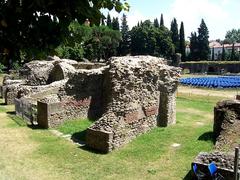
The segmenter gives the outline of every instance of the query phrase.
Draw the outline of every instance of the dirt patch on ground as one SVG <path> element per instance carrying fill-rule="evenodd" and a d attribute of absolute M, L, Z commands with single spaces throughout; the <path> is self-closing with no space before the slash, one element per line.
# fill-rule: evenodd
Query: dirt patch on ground
<path fill-rule="evenodd" d="M 192 108 L 187 108 L 183 109 L 179 110 L 180 109 L 177 110 L 178 112 L 187 113 L 191 112 L 192 114 L 201 115 L 205 117 L 205 119 L 210 120 L 208 119 L 213 119 L 213 114 L 205 113 L 203 115 L 203 111 Z"/>
<path fill-rule="evenodd" d="M 235 90 L 237 89 L 233 90 L 234 89 L 230 90 L 222 90 L 210 89 L 204 88 L 206 89 L 201 88 L 197 88 L 188 86 L 179 86 L 178 89 L 178 93 L 182 93 L 191 95 L 192 94 L 196 95 L 211 96 L 219 97 L 230 98 L 230 99 L 235 98 L 236 95 L 239 94 L 240 94 L 240 90 Z"/>

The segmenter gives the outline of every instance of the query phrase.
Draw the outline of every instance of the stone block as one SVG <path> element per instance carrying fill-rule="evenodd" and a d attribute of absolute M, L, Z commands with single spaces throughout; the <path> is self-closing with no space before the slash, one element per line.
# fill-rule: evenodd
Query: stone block
<path fill-rule="evenodd" d="M 15 111 L 17 116 L 22 117 L 23 117 L 23 112 L 22 103 L 20 99 L 15 98 L 14 102 L 15 106 Z"/>
<path fill-rule="evenodd" d="M 37 104 L 37 120 L 39 127 L 46 128 L 48 128 L 49 127 L 48 122 L 48 104 L 43 102 L 38 101 Z"/>
<path fill-rule="evenodd" d="M 160 95 L 159 115 L 158 120 L 158 126 L 165 127 L 171 124 L 175 124 L 176 122 L 176 93 L 171 93 L 161 92 Z"/>
<path fill-rule="evenodd" d="M 51 116 L 54 114 L 58 113 L 62 111 L 62 107 L 60 103 L 59 102 L 55 103 L 49 103 L 38 101 L 37 102 L 37 122 L 39 126 L 43 128 L 48 128 L 53 126 L 50 125 L 55 124 L 54 122 L 50 122 L 50 121 L 54 121 L 55 119 L 50 119 L 50 115 Z M 58 120 L 58 119 L 55 120 L 59 121 Z"/>
<path fill-rule="evenodd" d="M 108 152 L 112 151 L 112 147 L 111 145 L 113 138 L 113 133 L 111 132 L 96 130 L 89 128 L 87 130 L 86 139 L 86 143 L 88 147 L 92 148 L 104 153 L 108 153 Z"/>
<path fill-rule="evenodd" d="M 151 107 L 146 107 L 144 108 L 144 112 L 147 117 L 150 116 L 159 114 L 158 113 L 158 107 L 156 106 L 149 106 Z"/>
<path fill-rule="evenodd" d="M 139 112 L 138 111 L 135 111 L 125 114 L 125 120 L 127 123 L 131 123 L 138 120 L 139 118 Z"/>

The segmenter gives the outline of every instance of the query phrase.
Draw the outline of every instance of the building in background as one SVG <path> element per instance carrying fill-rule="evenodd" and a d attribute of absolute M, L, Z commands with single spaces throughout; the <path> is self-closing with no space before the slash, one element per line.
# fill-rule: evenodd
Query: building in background
<path fill-rule="evenodd" d="M 227 54 L 231 54 L 232 50 L 233 44 L 222 44 L 216 41 L 210 41 L 209 46 L 211 50 L 211 57 L 213 57 L 212 55 L 214 52 L 214 60 L 221 60 L 223 48 L 224 45 L 225 53 Z M 235 43 L 234 46 L 234 48 L 237 54 L 239 54 L 240 52 L 240 43 Z"/>

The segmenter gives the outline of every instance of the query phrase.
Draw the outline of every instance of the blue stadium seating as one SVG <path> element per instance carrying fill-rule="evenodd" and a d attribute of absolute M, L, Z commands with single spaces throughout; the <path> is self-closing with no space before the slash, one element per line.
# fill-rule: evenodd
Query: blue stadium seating
<path fill-rule="evenodd" d="M 216 88 L 239 88 L 240 86 L 240 76 L 220 76 L 216 77 L 204 77 L 186 78 L 181 78 L 180 81 L 181 84 L 186 85 L 199 87 Z"/>

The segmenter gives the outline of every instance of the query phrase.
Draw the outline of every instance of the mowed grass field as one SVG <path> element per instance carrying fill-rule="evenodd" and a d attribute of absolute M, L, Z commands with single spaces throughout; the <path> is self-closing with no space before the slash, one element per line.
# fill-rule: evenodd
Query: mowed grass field
<path fill-rule="evenodd" d="M 211 151 L 213 148 L 212 135 L 213 113 L 213 108 L 217 101 L 224 98 L 220 96 L 207 96 L 202 94 L 198 95 L 178 92 L 177 103 L 177 124 L 164 128 L 156 128 L 148 133 L 142 135 L 123 147 L 108 154 L 100 154 L 90 151 L 85 148 L 73 143 L 65 138 L 57 136 L 51 130 L 32 129 L 24 124 L 21 119 L 15 117 L 11 114 L 14 110 L 14 106 L 7 106 L 1 103 L 0 110 L 0 179 L 41 179 L 65 179 L 97 179 L 158 179 L 162 180 L 189 179 L 189 172 L 191 169 L 191 163 L 195 156 L 201 151 Z M 66 134 L 80 135 L 81 140 L 84 140 L 84 130 L 93 122 L 86 120 L 75 120 L 66 123 L 56 129 Z M 174 147 L 177 143 L 180 146 Z"/>

